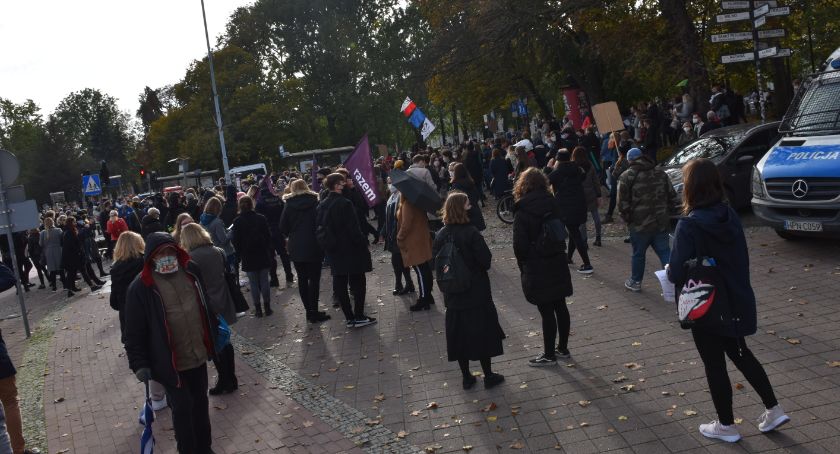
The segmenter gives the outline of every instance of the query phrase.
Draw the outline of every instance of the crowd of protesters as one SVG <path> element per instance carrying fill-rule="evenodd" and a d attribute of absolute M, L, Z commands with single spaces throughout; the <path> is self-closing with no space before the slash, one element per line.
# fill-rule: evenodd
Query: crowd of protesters
<path fill-rule="evenodd" d="M 153 409 L 171 408 L 179 452 L 212 452 L 208 396 L 237 391 L 233 349 L 225 333 L 248 309 L 240 287 L 239 271 L 247 275 L 254 317 L 273 317 L 272 288 L 279 288 L 278 266 L 282 265 L 287 290 L 296 282 L 308 323 L 323 323 L 332 320 L 319 302 L 322 268 L 330 267 L 333 306 L 341 309 L 348 330 L 371 326 L 378 321 L 366 313 L 367 274 L 373 270 L 371 245 L 381 245 L 391 256 L 395 296 L 417 295 L 409 311 L 431 310 L 436 303 L 433 293 L 442 254 L 453 260 L 445 266 L 461 267 L 464 289 L 438 283 L 446 313 L 447 359 L 459 364 L 465 390 L 477 384 L 468 362 L 480 362 L 486 389 L 502 384 L 505 377 L 492 371 L 491 358 L 503 355 L 503 332 L 493 300 L 489 275 L 493 256 L 481 232 L 487 227 L 481 208 L 492 194 L 496 199 L 511 194 L 514 200 L 513 247 L 525 299 L 538 308 L 545 350 L 527 363 L 535 367 L 550 366 L 571 355 L 569 340 L 571 325 L 566 299 L 574 293 L 570 268 L 583 275 L 595 273 L 589 246 L 602 247 L 602 224 L 613 223 L 616 212 L 626 225 L 630 247 L 630 273 L 624 284 L 629 291 L 642 292 L 646 250 L 651 246 L 675 283 L 684 282 L 683 263 L 697 256 L 696 236 L 714 238 L 712 252 L 724 265 L 730 292 L 736 294 L 741 323 L 733 327 L 697 327 L 691 330 L 707 374 L 719 420 L 700 426 L 702 435 L 733 442 L 741 437 L 733 424 L 731 391 L 723 357 L 727 354 L 759 393 L 767 409 L 760 419 L 759 429 L 771 431 L 789 419 L 778 404 L 762 366 L 746 347 L 744 337 L 755 332 L 755 299 L 751 289 L 742 227 L 726 203 L 714 165 L 699 159 L 687 167 L 682 208 L 667 176 L 655 166 L 658 147 L 686 143 L 712 128 L 739 120 L 743 113 L 727 107 L 727 95 L 715 87 L 707 115 L 695 113 L 687 96 L 674 102 L 667 131 L 657 102 L 633 108 L 623 130 L 599 135 L 594 125 L 581 129 L 549 119 L 533 130 L 439 149 L 426 148 L 378 159 L 375 164 L 378 202 L 371 208 L 346 168 L 320 168 L 312 177 L 291 172 L 258 177 L 237 188 L 220 179 L 218 187 L 100 202 L 90 217 L 86 210 L 46 211 L 40 228 L 13 236 L 24 291 L 30 291 L 29 270 L 37 267 L 41 289 L 63 287 L 70 298 L 78 291 L 77 274 L 96 292 L 107 276 L 96 240 L 97 225 L 104 235 L 104 260 L 111 260 L 111 307 L 119 312 L 120 330 L 129 365 L 139 380 L 149 382 Z M 395 168 L 442 197 L 442 209 L 430 212 L 400 192 L 389 177 Z M 681 210 L 684 217 L 677 226 L 673 252 L 670 245 L 671 221 Z M 207 361 L 214 361 L 218 378 L 212 389 L 208 382 Z M 590 217 L 595 240 L 589 240 Z M 574 265 L 575 251 L 582 263 Z"/>

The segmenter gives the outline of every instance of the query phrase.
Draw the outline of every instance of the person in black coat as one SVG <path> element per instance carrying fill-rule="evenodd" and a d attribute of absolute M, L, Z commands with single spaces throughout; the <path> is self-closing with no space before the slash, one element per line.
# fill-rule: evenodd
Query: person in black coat
<path fill-rule="evenodd" d="M 669 278 L 681 290 L 688 279 L 685 265 L 689 260 L 700 257 L 710 257 L 714 260 L 725 287 L 727 298 L 715 300 L 715 304 L 729 304 L 734 321 L 722 323 L 702 318 L 691 328 L 694 342 L 705 368 L 710 392 L 719 420 L 699 426 L 703 436 L 734 442 L 740 439 L 732 408 L 732 388 L 727 371 L 725 356 L 729 357 L 759 395 L 766 409 L 759 419 L 759 431 L 769 432 L 790 420 L 778 402 L 764 368 L 746 345 L 745 337 L 756 333 L 757 327 L 756 302 L 749 275 L 749 256 L 744 232 L 738 216 L 733 209 L 724 203 L 725 192 L 720 174 L 715 164 L 708 159 L 694 159 L 684 167 L 684 217 L 678 222 L 674 236 L 674 244 L 667 269 Z"/>
<path fill-rule="evenodd" d="M 330 260 L 331 272 L 333 279 L 333 292 L 346 318 L 346 327 L 351 328 L 367 326 L 376 322 L 375 318 L 367 316 L 364 312 L 366 289 L 366 280 L 365 273 L 372 271 L 372 261 L 366 238 L 359 225 L 357 213 L 352 203 L 341 194 L 347 180 L 341 173 L 332 173 L 324 180 L 324 184 L 330 191 L 326 199 L 322 200 L 317 208 L 316 221 L 316 236 L 321 230 L 323 238 L 328 238 L 327 244 L 322 244 Z M 355 304 L 351 308 L 348 285 Z"/>
<path fill-rule="evenodd" d="M 372 243 L 377 245 L 379 238 L 378 231 L 369 223 L 368 219 L 369 207 L 364 195 L 356 185 L 352 178 L 349 174 L 346 169 L 338 169 L 336 172 L 342 174 L 345 178 L 346 183 L 342 191 L 342 195 L 350 201 L 355 210 L 359 226 L 367 241 L 367 235 L 372 235 L 373 239 Z"/>
<path fill-rule="evenodd" d="M 284 238 L 288 248 L 288 254 L 293 262 L 298 275 L 299 293 L 306 312 L 307 320 L 312 323 L 322 322 L 332 318 L 324 312 L 318 310 L 321 271 L 324 255 L 315 237 L 318 195 L 310 190 L 306 182 L 301 179 L 295 179 L 290 186 L 290 193 L 284 196 L 285 207 L 279 222 L 279 234 Z"/>
<path fill-rule="evenodd" d="M 565 298 L 572 295 L 573 287 L 566 262 L 565 245 L 555 251 L 544 251 L 539 249 L 537 242 L 543 232 L 545 220 L 560 219 L 562 214 L 559 202 L 549 192 L 548 181 L 542 172 L 533 168 L 523 173 L 517 181 L 514 191 L 515 202 L 514 207 L 513 242 L 514 252 L 520 272 L 523 291 L 527 301 L 536 305 L 541 315 L 544 345 L 544 352 L 536 358 L 529 361 L 529 366 L 555 365 L 558 355 L 564 358 L 569 358 L 568 343 L 570 328 L 570 318 Z M 556 348 L 554 343 L 556 334 L 560 334 Z"/>
<path fill-rule="evenodd" d="M 585 173 L 577 164 L 571 161 L 571 153 L 566 149 L 560 149 L 557 154 L 557 158 L 553 164 L 553 170 L 548 176 L 549 181 L 553 188 L 555 196 L 560 205 L 561 219 L 568 231 L 569 243 L 567 258 L 570 265 L 574 251 L 576 247 L 583 262 L 578 272 L 582 274 L 591 274 L 593 271 L 587 251 L 587 243 L 583 239 L 578 228 L 587 221 L 587 207 L 583 184 Z"/>
<path fill-rule="evenodd" d="M 66 218 L 62 238 L 62 264 L 65 271 L 65 286 L 68 290 L 68 297 L 72 297 L 74 293 L 82 290 L 75 286 L 75 281 L 79 271 L 92 292 L 99 290 L 102 286 L 94 282 L 85 267 L 81 240 L 79 237 L 75 218 L 71 216 Z"/>
<path fill-rule="evenodd" d="M 492 152 L 492 158 L 490 161 L 489 168 L 491 176 L 491 189 L 494 195 L 497 199 L 503 196 L 505 192 L 511 189 L 511 185 L 509 176 L 513 169 L 509 160 L 505 159 L 503 150 L 495 147 Z"/>
<path fill-rule="evenodd" d="M 232 225 L 234 219 L 237 213 L 237 192 L 235 186 L 231 185 L 226 185 L 224 188 L 224 201 L 221 213 L 219 216 L 223 222 L 226 228 Z"/>
<path fill-rule="evenodd" d="M 216 345 L 219 321 L 206 300 L 206 288 L 198 266 L 190 261 L 188 253 L 179 247 L 168 233 L 157 232 L 149 235 L 144 252 L 144 267 L 128 288 L 125 305 L 125 348 L 129 366 L 141 382 L 156 381 L 164 386 L 169 405 L 172 410 L 172 420 L 178 453 L 186 454 L 211 452 L 212 439 L 209 413 L 207 360 L 217 360 L 216 351 L 223 348 Z"/>
<path fill-rule="evenodd" d="M 233 222 L 232 231 L 232 243 L 242 264 L 242 269 L 248 276 L 256 317 L 263 317 L 263 309 L 260 303 L 261 296 L 265 309 L 265 315 L 272 315 L 273 311 L 270 306 L 269 270 L 271 266 L 273 250 L 269 247 L 271 240 L 271 235 L 267 220 L 264 216 L 254 211 L 254 200 L 248 196 L 243 196 L 238 203 L 240 214 Z"/>
<path fill-rule="evenodd" d="M 469 142 L 467 146 L 467 150 L 462 162 L 475 186 L 475 191 L 481 201 L 485 199 L 482 186 L 483 176 L 483 168 L 481 160 L 480 151 L 473 142 Z M 476 208 L 480 207 L 476 204 Z"/>
<path fill-rule="evenodd" d="M 176 192 L 171 192 L 168 197 L 168 211 L 166 219 L 165 224 L 166 229 L 170 229 L 174 227 L 177 219 L 180 214 L 187 212 L 187 208 L 181 203 L 181 199 L 180 195 Z"/>
<path fill-rule="evenodd" d="M 114 260 L 111 270 L 111 292 L 109 302 L 111 307 L 119 312 L 119 316 L 121 336 L 121 340 L 125 345 L 125 302 L 129 284 L 142 272 L 144 263 L 143 256 L 145 245 L 143 238 L 133 232 L 124 232 L 119 238 L 114 249 Z"/>
<path fill-rule="evenodd" d="M 480 231 L 486 230 L 486 225 L 479 204 L 481 196 L 477 187 L 467 168 L 464 164 L 458 163 L 453 166 L 452 177 L 450 183 L 450 191 L 457 191 L 465 193 L 469 198 L 471 207 L 468 214 L 470 219 L 470 223 Z"/>
<path fill-rule="evenodd" d="M 159 209 L 154 207 L 151 207 L 141 221 L 142 228 L 141 229 L 141 235 L 144 240 L 152 233 L 157 232 L 165 232 L 166 230 L 160 220 L 161 215 Z"/>
<path fill-rule="evenodd" d="M 279 287 L 279 280 L 277 274 L 277 264 L 276 255 L 279 255 L 284 269 L 287 287 L 291 286 L 294 279 L 291 262 L 284 238 L 280 231 L 280 220 L 285 208 L 284 201 L 270 190 L 271 178 L 263 178 L 259 185 L 260 189 L 257 197 L 256 206 L 256 212 L 263 215 L 266 219 L 271 237 L 271 247 L 272 251 L 271 255 L 270 280 L 269 287 Z"/>
<path fill-rule="evenodd" d="M 462 373 L 464 390 L 472 388 L 476 381 L 469 369 L 469 360 L 479 360 L 485 376 L 484 380 L 485 388 L 492 388 L 505 380 L 501 374 L 492 372 L 490 358 L 504 354 L 502 341 L 506 337 L 498 321 L 498 316 L 492 297 L 488 271 L 491 267 L 492 255 L 481 233 L 470 224 L 468 214 L 470 202 L 464 193 L 450 193 L 444 205 L 443 212 L 444 227 L 437 232 L 433 247 L 433 256 L 437 256 L 444 244 L 451 238 L 470 273 L 470 286 L 467 291 L 455 294 L 444 292 L 444 302 L 447 308 L 445 319 L 448 361 L 458 361 Z"/>

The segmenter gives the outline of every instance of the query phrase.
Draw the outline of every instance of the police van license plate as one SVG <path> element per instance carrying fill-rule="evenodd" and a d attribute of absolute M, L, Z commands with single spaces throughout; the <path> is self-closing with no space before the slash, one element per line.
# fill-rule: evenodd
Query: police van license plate
<path fill-rule="evenodd" d="M 822 232 L 823 230 L 822 223 L 818 222 L 798 221 L 786 220 L 784 224 L 785 230 L 795 231 L 814 232 Z"/>

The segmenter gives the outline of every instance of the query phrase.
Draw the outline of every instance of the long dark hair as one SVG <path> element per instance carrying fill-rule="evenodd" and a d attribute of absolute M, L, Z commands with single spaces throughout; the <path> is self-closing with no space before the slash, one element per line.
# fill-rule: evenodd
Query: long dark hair
<path fill-rule="evenodd" d="M 70 231 L 74 236 L 78 234 L 76 223 L 76 218 L 72 216 L 68 216 L 65 220 L 65 225 L 64 223 L 65 231 Z"/>
<path fill-rule="evenodd" d="M 463 163 L 458 163 L 453 166 L 452 174 L 450 182 L 452 184 L 459 184 L 463 186 L 470 187 L 475 185 L 475 184 L 466 167 Z"/>
<path fill-rule="evenodd" d="M 591 166 L 591 162 L 589 160 L 587 150 L 582 146 L 576 146 L 572 152 L 572 160 L 586 171 L 588 171 Z"/>
<path fill-rule="evenodd" d="M 683 213 L 687 215 L 694 209 L 712 206 L 724 201 L 725 192 L 721 175 L 716 165 L 710 160 L 702 158 L 692 160 L 684 167 L 683 174 L 684 181 L 683 198 Z"/>

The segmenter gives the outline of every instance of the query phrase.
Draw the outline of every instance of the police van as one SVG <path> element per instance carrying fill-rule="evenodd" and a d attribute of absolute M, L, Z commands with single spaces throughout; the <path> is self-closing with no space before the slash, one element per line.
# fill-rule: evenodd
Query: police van
<path fill-rule="evenodd" d="M 801 85 L 779 126 L 782 138 L 754 167 L 752 177 L 752 207 L 754 212 L 763 223 L 772 227 L 782 238 L 789 239 L 802 235 L 840 235 L 840 47 L 823 64 L 820 72 L 809 77 Z"/>

